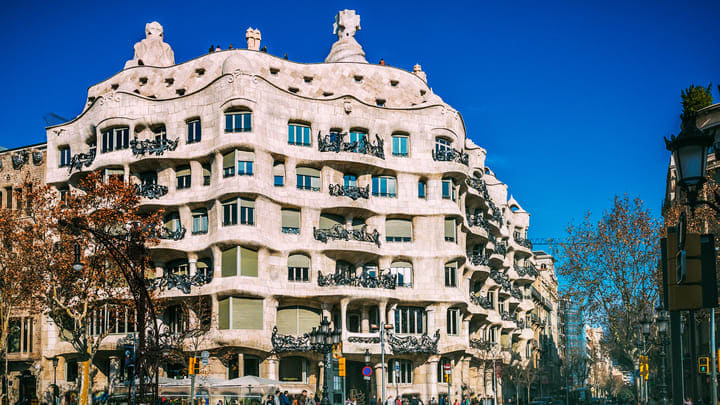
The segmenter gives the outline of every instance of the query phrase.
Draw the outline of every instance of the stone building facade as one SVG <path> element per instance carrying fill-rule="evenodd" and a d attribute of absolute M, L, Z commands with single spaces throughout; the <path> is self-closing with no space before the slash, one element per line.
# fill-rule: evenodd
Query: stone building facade
<path fill-rule="evenodd" d="M 354 35 L 360 27 L 358 15 L 345 9 L 337 15 L 335 29 L 338 38 L 325 63 L 301 64 L 260 52 L 260 30 L 248 30 L 248 48 L 213 52 L 178 65 L 158 23 L 147 24 L 146 38 L 135 46 L 135 55 L 118 74 L 89 88 L 85 110 L 72 121 L 47 129 L 48 167 L 45 181 L 60 189 L 73 188 L 82 172 L 96 169 L 138 185 L 146 207 L 165 209 L 168 235 L 152 252 L 157 277 L 177 276 L 201 281 L 187 291 L 175 288 L 163 293 L 169 302 L 204 296 L 211 307 L 211 329 L 198 349 L 210 351 L 209 365 L 203 367 L 204 375 L 222 380 L 250 374 L 278 381 L 290 392 L 321 390 L 321 356 L 309 350 L 305 335 L 325 317 L 342 333 L 342 352 L 347 361 L 346 395 L 365 398 L 365 384 L 360 373 L 366 348 L 371 354 L 373 396 L 382 392 L 379 328 L 389 324 L 385 374 L 388 395 L 418 395 L 425 400 L 445 394 L 494 398 L 492 357 L 505 363 L 526 362 L 535 333 L 528 319 L 535 307 L 530 287 L 539 275 L 527 233 L 530 215 L 507 195 L 507 188 L 485 164 L 486 151 L 469 140 L 461 115 L 432 91 L 419 64 L 410 71 L 368 63 Z M 117 343 L 130 331 L 126 323 L 117 321 L 96 359 L 96 391 L 118 380 L 120 350 Z M 58 384 L 71 388 L 74 352 L 49 326 L 45 358 L 59 357 Z M 184 327 L 170 307 L 161 320 L 170 329 Z M 170 377 L 183 375 L 185 364 L 165 364 L 163 373 Z M 502 381 L 497 382 L 498 399 L 502 401 Z M 451 371 L 449 383 L 443 372 L 447 363 Z"/>
<path fill-rule="evenodd" d="M 555 272 L 555 260 L 553 256 L 543 251 L 533 251 L 540 276 L 532 284 L 530 291 L 534 304 L 534 308 L 529 317 L 535 332 L 532 344 L 532 359 L 535 367 L 539 370 L 532 391 L 534 397 L 541 397 L 556 393 L 562 385 L 560 372 L 561 364 L 559 353 L 559 347 L 558 310 L 559 306 L 558 295 L 558 282 Z"/>

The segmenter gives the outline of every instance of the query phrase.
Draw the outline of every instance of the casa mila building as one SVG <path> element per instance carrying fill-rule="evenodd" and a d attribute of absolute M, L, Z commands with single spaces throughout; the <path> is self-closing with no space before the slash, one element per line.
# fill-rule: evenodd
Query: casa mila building
<path fill-rule="evenodd" d="M 525 364 L 534 332 L 527 320 L 534 307 L 530 287 L 538 275 L 527 233 L 529 215 L 507 192 L 507 188 L 485 164 L 486 150 L 469 140 L 461 114 L 433 93 L 419 64 L 411 71 L 367 62 L 355 35 L 360 28 L 360 16 L 347 9 L 337 14 L 334 30 L 337 39 L 324 63 L 304 64 L 273 56 L 261 49 L 260 30 L 247 29 L 247 49 L 217 50 L 178 65 L 158 23 L 146 25 L 146 38 L 135 45 L 134 56 L 119 73 L 89 88 L 84 111 L 70 122 L 47 128 L 47 183 L 61 190 L 73 189 L 84 172 L 99 170 L 138 185 L 144 207 L 165 210 L 167 232 L 151 252 L 157 277 L 176 280 L 163 294 L 170 304 L 201 296 L 211 311 L 209 331 L 197 349 L 209 352 L 208 364 L 201 367 L 207 385 L 250 375 L 277 381 L 282 390 L 320 392 L 324 383 L 322 355 L 313 351 L 308 333 L 325 318 L 340 332 L 341 354 L 347 366 L 343 385 L 336 376 L 327 385 L 361 401 L 368 395 L 361 371 L 369 353 L 371 395 L 380 397 L 386 379 L 386 396 L 419 396 L 424 402 L 450 393 L 453 401 L 463 395 L 502 401 L 503 373 L 494 374 L 492 364 Z M 111 329 L 96 358 L 95 390 L 110 390 L 122 380 L 122 340 L 133 331 L 128 310 L 106 309 L 95 323 Z M 56 374 L 61 389 L 73 389 L 68 370 L 77 369 L 71 344 L 61 341 L 49 322 L 43 358 L 60 358 Z M 169 304 L 160 321 L 171 330 L 183 329 L 185 323 Z M 183 378 L 187 364 L 163 364 L 163 377 Z M 385 369 L 381 360 L 381 328 L 384 332 Z M 215 392 L 200 381 L 198 391 Z"/>

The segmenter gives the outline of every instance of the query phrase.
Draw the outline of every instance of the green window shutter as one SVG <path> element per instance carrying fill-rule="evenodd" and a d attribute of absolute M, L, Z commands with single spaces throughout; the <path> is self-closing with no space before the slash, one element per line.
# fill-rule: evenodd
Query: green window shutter
<path fill-rule="evenodd" d="M 297 310 L 295 306 L 291 307 L 278 309 L 277 314 L 276 323 L 278 330 L 278 334 L 293 335 L 297 334 Z"/>
<path fill-rule="evenodd" d="M 258 275 L 258 260 L 257 251 L 242 247 L 241 248 L 241 268 L 240 275 L 244 276 L 257 277 Z"/>
<path fill-rule="evenodd" d="M 317 169 L 308 167 L 297 167 L 296 170 L 296 174 L 299 175 L 303 175 L 316 177 L 320 177 L 321 172 Z"/>
<path fill-rule="evenodd" d="M 310 308 L 302 307 L 298 307 L 298 334 L 302 334 L 307 333 L 311 331 L 313 327 L 317 327 L 320 323 L 321 319 L 320 312 L 317 310 Z"/>
<path fill-rule="evenodd" d="M 242 298 L 232 297 L 232 329 L 246 329 L 263 330 L 263 299 L 258 299 Z"/>
<path fill-rule="evenodd" d="M 444 222 L 444 229 L 445 237 L 447 238 L 451 238 L 455 241 L 456 228 L 456 224 L 454 219 L 450 218 L 446 218 Z"/>
<path fill-rule="evenodd" d="M 301 254 L 296 254 L 288 256 L 288 267 L 293 267 L 310 268 L 311 261 L 309 257 L 305 255 Z"/>
<path fill-rule="evenodd" d="M 235 164 L 235 150 L 223 155 L 223 168 L 234 168 Z"/>
<path fill-rule="evenodd" d="M 218 319 L 219 329 L 230 329 L 230 298 L 226 298 L 218 301 L 219 308 L 218 315 Z"/>
<path fill-rule="evenodd" d="M 345 218 L 341 216 L 337 215 L 329 214 L 321 214 L 319 224 L 319 229 L 327 229 L 331 228 L 336 225 L 345 226 Z"/>
<path fill-rule="evenodd" d="M 412 221 L 405 219 L 386 219 L 386 233 L 387 237 L 391 237 L 412 238 Z"/>
<path fill-rule="evenodd" d="M 237 246 L 229 249 L 222 252 L 222 262 L 221 277 L 232 277 L 237 275 Z"/>
<path fill-rule="evenodd" d="M 282 219 L 282 227 L 296 228 L 300 228 L 300 211 L 296 209 L 281 209 Z"/>

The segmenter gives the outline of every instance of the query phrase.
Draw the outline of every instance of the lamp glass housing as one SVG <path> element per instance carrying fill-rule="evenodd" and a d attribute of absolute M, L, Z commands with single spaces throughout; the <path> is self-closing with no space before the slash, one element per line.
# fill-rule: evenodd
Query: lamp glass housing
<path fill-rule="evenodd" d="M 651 325 L 650 321 L 646 318 L 645 318 L 641 321 L 642 333 L 646 336 L 648 336 L 650 333 L 650 325 Z"/>
<path fill-rule="evenodd" d="M 687 143 L 680 146 L 673 152 L 678 173 L 678 181 L 680 185 L 685 187 L 698 185 L 704 180 L 706 167 L 708 146 L 703 143 Z"/>
<path fill-rule="evenodd" d="M 658 330 L 659 333 L 663 334 L 667 332 L 668 320 L 663 311 L 659 313 L 657 318 L 656 319 L 656 323 Z"/>
<path fill-rule="evenodd" d="M 365 352 L 364 353 L 364 361 L 365 363 L 369 363 L 370 361 L 370 354 L 369 349 L 366 348 Z"/>

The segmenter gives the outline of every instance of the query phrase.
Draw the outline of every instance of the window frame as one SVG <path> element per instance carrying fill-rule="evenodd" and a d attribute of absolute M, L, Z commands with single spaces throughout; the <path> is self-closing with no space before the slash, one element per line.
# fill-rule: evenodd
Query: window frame
<path fill-rule="evenodd" d="M 187 136 L 186 141 L 187 144 L 197 143 L 202 141 L 202 127 L 200 118 L 195 118 L 186 121 Z"/>
<path fill-rule="evenodd" d="M 71 153 L 71 149 L 69 145 L 64 145 L 58 148 L 59 156 L 59 167 L 61 168 L 70 166 L 71 158 L 72 154 Z"/>
<path fill-rule="evenodd" d="M 455 307 L 451 307 L 453 308 L 448 308 L 447 312 L 446 321 L 446 331 L 447 335 L 452 336 L 459 336 L 461 331 L 460 316 L 460 309 Z"/>
<path fill-rule="evenodd" d="M 379 176 L 372 176 L 372 196 L 376 197 L 397 198 L 397 178 L 394 176 L 384 175 Z M 392 188 L 394 189 L 394 193 L 389 192 L 390 184 L 389 180 L 391 180 L 394 184 Z M 382 192 L 383 188 L 385 188 L 386 192 Z"/>
<path fill-rule="evenodd" d="M 194 235 L 203 234 L 207 234 L 209 229 L 209 213 L 207 209 L 203 207 L 201 208 L 197 208 L 191 211 L 192 223 L 192 229 L 191 233 Z M 199 217 L 199 229 L 195 226 L 198 222 Z"/>
<path fill-rule="evenodd" d="M 444 286 L 450 288 L 456 288 L 458 285 L 457 280 L 457 276 L 458 266 L 456 261 L 451 261 L 444 264 Z"/>
<path fill-rule="evenodd" d="M 224 133 L 235 133 L 252 132 L 252 111 L 248 109 L 244 109 L 242 110 L 229 110 L 224 113 L 225 123 Z M 232 128 L 228 128 L 228 123 L 232 124 Z M 240 121 L 240 127 L 237 123 L 239 117 Z"/>
<path fill-rule="evenodd" d="M 409 157 L 409 136 L 405 134 L 394 134 L 391 136 L 392 140 L 392 156 L 397 157 Z M 398 140 L 397 145 L 400 150 L 396 150 L 396 140 Z M 404 148 L 404 153 L 403 150 L 403 146 Z"/>
<path fill-rule="evenodd" d="M 309 125 L 295 122 L 289 122 L 288 125 L 288 145 L 310 147 L 312 143 L 311 127 Z M 299 130 L 301 133 L 297 134 Z"/>

